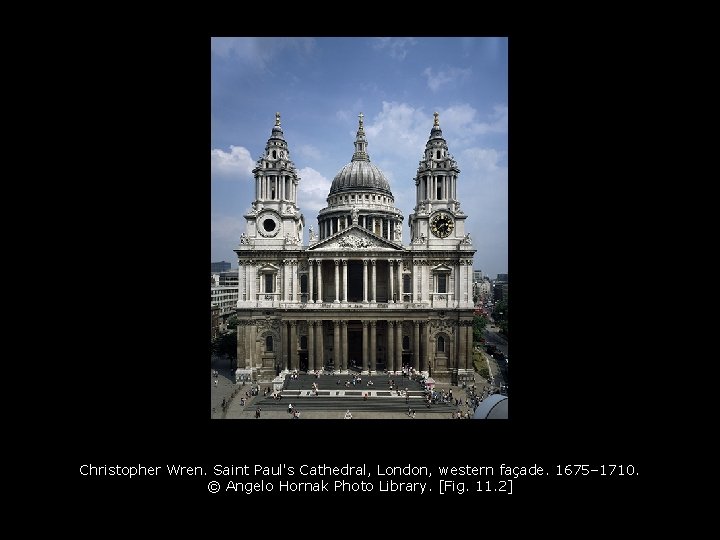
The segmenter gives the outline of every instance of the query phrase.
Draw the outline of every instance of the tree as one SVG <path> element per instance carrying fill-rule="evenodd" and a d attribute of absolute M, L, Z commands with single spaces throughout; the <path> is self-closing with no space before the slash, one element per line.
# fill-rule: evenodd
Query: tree
<path fill-rule="evenodd" d="M 218 335 L 212 342 L 212 352 L 216 355 L 221 357 L 226 355 L 231 359 L 237 359 L 237 333 L 235 332 Z"/>
<path fill-rule="evenodd" d="M 229 330 L 236 330 L 237 327 L 239 323 L 238 317 L 235 315 L 231 315 L 227 320 L 226 325 Z"/>
<path fill-rule="evenodd" d="M 506 300 L 502 300 L 497 302 L 494 308 L 493 312 L 493 316 L 494 320 L 498 322 L 501 332 L 506 336 L 508 336 L 508 324 L 509 320 L 508 313 L 508 304 Z"/>
<path fill-rule="evenodd" d="M 489 320 L 484 316 L 480 315 L 476 315 L 473 320 L 473 342 L 482 342 L 484 332 Z"/>

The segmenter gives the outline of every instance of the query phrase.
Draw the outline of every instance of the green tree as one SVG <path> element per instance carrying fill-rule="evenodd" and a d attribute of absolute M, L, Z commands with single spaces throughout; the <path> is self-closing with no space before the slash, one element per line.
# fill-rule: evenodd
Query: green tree
<path fill-rule="evenodd" d="M 212 341 L 212 352 L 216 355 L 221 357 L 226 355 L 233 360 L 237 358 L 237 332 L 230 332 L 232 333 L 220 334 Z"/>
<path fill-rule="evenodd" d="M 473 320 L 473 341 L 477 343 L 482 342 L 484 332 L 486 327 L 488 323 L 488 319 L 484 316 L 480 315 L 476 315 Z"/>
<path fill-rule="evenodd" d="M 508 336 L 509 317 L 508 316 L 508 304 L 506 300 L 503 300 L 496 303 L 493 312 L 493 316 L 494 320 L 498 322 L 501 332 L 506 336 Z"/>
<path fill-rule="evenodd" d="M 226 325 L 229 330 L 236 330 L 237 327 L 239 323 L 238 317 L 235 315 L 231 315 L 227 320 Z"/>

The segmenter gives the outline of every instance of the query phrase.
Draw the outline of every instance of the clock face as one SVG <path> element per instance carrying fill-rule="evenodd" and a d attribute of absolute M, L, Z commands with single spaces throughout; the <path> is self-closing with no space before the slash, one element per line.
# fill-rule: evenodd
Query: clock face
<path fill-rule="evenodd" d="M 432 233 L 439 238 L 444 238 L 450 235 L 454 228 L 454 223 L 453 219 L 449 214 L 443 213 L 437 213 L 431 220 L 430 224 Z"/>

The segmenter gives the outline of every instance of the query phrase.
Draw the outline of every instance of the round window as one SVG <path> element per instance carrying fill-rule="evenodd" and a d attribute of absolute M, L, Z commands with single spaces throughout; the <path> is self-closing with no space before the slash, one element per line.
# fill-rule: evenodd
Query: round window
<path fill-rule="evenodd" d="M 272 219 L 265 219 L 263 223 L 263 226 L 266 231 L 272 231 L 275 229 L 276 225 L 275 221 Z"/>

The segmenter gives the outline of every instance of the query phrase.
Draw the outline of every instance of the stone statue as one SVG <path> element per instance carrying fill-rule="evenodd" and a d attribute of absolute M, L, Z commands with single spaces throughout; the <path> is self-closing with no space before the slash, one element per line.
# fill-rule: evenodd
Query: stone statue
<path fill-rule="evenodd" d="M 395 237 L 397 241 L 401 241 L 402 239 L 402 225 L 398 223 L 395 227 Z"/>
<path fill-rule="evenodd" d="M 248 245 L 250 242 L 248 237 L 246 233 L 244 232 L 242 232 L 240 238 L 240 244 L 243 245 Z"/>
<path fill-rule="evenodd" d="M 424 203 L 420 203 L 418 210 L 418 214 L 419 212 L 420 214 L 425 213 L 425 207 Z"/>
<path fill-rule="evenodd" d="M 309 234 L 309 239 L 311 242 L 317 240 L 317 237 L 313 229 L 312 225 L 310 225 L 308 230 Z"/>
<path fill-rule="evenodd" d="M 463 244 L 471 245 L 472 243 L 472 241 L 470 237 L 470 233 L 466 233 L 464 237 L 461 242 Z"/>
<path fill-rule="evenodd" d="M 358 223 L 358 218 L 359 212 L 354 205 L 351 210 L 351 214 L 352 224 L 357 225 Z"/>

